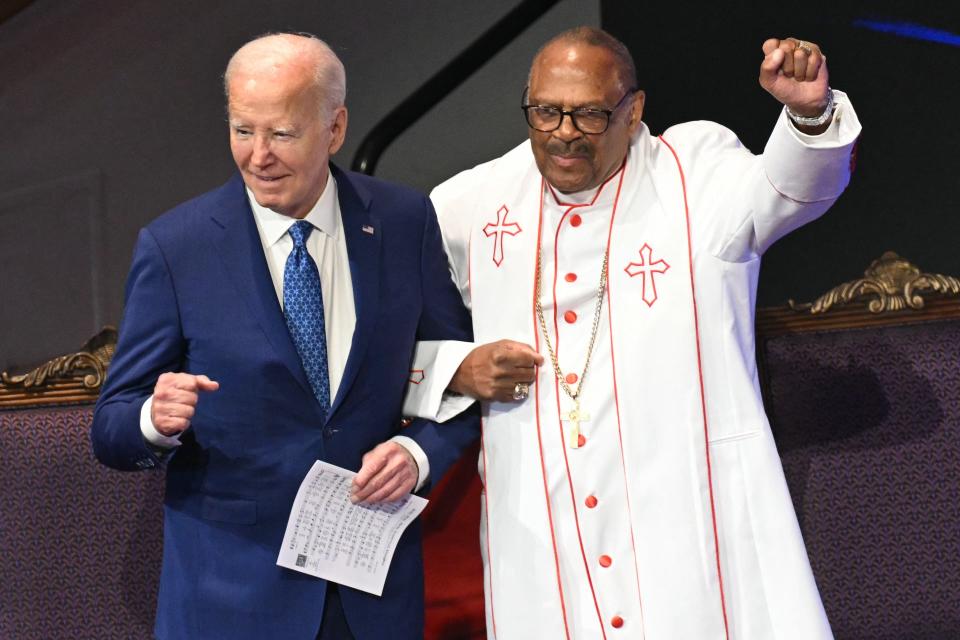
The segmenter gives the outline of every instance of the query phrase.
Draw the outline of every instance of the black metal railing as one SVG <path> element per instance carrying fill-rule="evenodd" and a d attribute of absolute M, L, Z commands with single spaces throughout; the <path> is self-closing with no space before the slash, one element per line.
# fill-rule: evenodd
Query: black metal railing
<path fill-rule="evenodd" d="M 5 0 L 0 3 L 0 23 L 1 23 L 14 16 L 33 2 L 33 0 Z"/>
<path fill-rule="evenodd" d="M 380 157 L 388 146 L 407 129 L 512 41 L 560 0 L 524 0 L 489 29 L 472 44 L 415 91 L 382 119 L 367 135 L 360 144 L 352 162 L 352 169 L 372 176 Z"/>

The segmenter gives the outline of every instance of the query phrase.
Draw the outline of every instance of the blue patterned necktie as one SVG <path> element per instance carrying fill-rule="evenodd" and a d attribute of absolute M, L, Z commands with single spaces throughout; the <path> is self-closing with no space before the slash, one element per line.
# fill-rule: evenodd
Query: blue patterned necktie
<path fill-rule="evenodd" d="M 305 242 L 314 228 L 309 222 L 301 220 L 294 223 L 289 230 L 294 246 L 286 261 L 283 291 L 285 320 L 300 357 L 310 385 L 325 415 L 330 405 L 330 390 L 323 300 L 319 273 L 316 264 L 306 249 Z"/>

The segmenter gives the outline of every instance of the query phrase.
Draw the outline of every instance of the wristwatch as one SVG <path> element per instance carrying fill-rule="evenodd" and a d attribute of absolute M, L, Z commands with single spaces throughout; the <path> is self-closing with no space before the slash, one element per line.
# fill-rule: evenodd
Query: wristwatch
<path fill-rule="evenodd" d="M 814 127 L 820 126 L 829 121 L 833 114 L 835 108 L 834 91 L 828 88 L 827 97 L 827 103 L 822 114 L 818 116 L 812 117 L 803 116 L 795 113 L 788 107 L 786 107 L 786 112 L 790 119 L 796 124 L 801 126 Z"/>

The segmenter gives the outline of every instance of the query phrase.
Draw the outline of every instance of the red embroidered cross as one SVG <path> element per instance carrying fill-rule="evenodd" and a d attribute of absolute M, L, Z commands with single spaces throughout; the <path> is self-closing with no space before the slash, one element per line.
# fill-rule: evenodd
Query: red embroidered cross
<path fill-rule="evenodd" d="M 503 244 L 504 234 L 514 236 L 518 234 L 522 231 L 520 226 L 516 222 L 507 223 L 506 220 L 509 211 L 506 205 L 502 205 L 497 212 L 497 221 L 486 224 L 482 230 L 487 237 L 494 236 L 493 260 L 498 268 L 502 262 L 504 257 Z"/>
<path fill-rule="evenodd" d="M 640 263 L 630 262 L 624 269 L 627 274 L 631 277 L 638 275 L 642 275 L 642 298 L 650 308 L 657 299 L 657 295 L 654 274 L 663 274 L 669 269 L 669 265 L 661 259 L 653 261 L 651 247 L 645 243 L 639 251 L 640 255 Z M 651 294 L 648 294 L 647 279 L 648 273 L 650 277 L 649 280 Z"/>

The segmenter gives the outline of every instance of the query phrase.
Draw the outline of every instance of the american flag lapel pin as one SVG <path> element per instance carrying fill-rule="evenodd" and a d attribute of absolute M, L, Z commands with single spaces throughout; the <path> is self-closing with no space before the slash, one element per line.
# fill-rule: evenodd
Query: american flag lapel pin
<path fill-rule="evenodd" d="M 375 228 L 371 225 L 365 225 L 367 224 L 361 226 L 362 232 L 372 235 L 375 233 Z"/>

